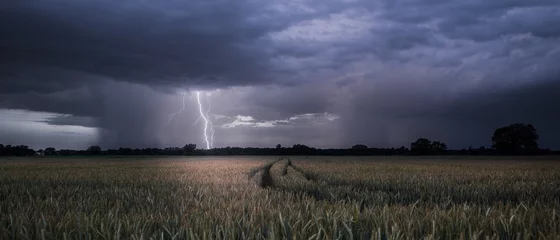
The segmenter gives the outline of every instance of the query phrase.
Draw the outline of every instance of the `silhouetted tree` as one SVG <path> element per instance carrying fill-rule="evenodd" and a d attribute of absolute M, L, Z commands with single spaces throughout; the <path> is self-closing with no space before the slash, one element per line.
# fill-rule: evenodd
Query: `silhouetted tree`
<path fill-rule="evenodd" d="M 47 147 L 49 148 L 45 148 L 44 153 L 43 151 L 44 155 L 50 156 L 53 155 L 57 155 L 56 149 L 52 147 Z"/>
<path fill-rule="evenodd" d="M 102 147 L 96 146 L 91 146 L 86 150 L 87 154 L 92 155 L 100 155 L 102 151 L 101 148 Z"/>
<path fill-rule="evenodd" d="M 496 149 L 499 153 L 506 154 L 527 154 L 536 153 L 538 150 L 538 142 L 539 137 L 536 130 L 534 126 L 530 124 L 516 123 L 508 126 L 502 127 L 495 130 L 492 139 L 492 147 Z"/>
<path fill-rule="evenodd" d="M 83 155 L 88 155 L 91 154 L 87 151 L 85 151 L 81 150 L 81 151 L 66 149 L 62 149 L 57 151 L 57 154 L 63 156 Z"/>
<path fill-rule="evenodd" d="M 183 149 L 178 147 L 170 147 L 172 148 L 167 148 L 163 149 L 163 154 L 166 155 L 179 155 L 183 154 Z"/>
<path fill-rule="evenodd" d="M 282 148 L 281 144 L 277 144 L 276 147 L 276 149 L 281 149 Z"/>
<path fill-rule="evenodd" d="M 352 146 L 351 149 L 356 150 L 367 150 L 368 148 L 366 145 L 362 144 L 359 144 Z"/>
<path fill-rule="evenodd" d="M 35 155 L 35 151 L 27 146 L 23 145 L 16 146 L 8 145 L 0 145 L 0 156 L 30 156 Z"/>
<path fill-rule="evenodd" d="M 416 142 L 411 143 L 411 152 L 412 154 L 421 155 L 430 154 L 431 152 L 431 147 L 432 145 L 430 140 L 424 138 L 420 138 L 415 141 Z"/>
<path fill-rule="evenodd" d="M 314 152 L 312 148 L 306 145 L 300 144 L 294 144 L 292 148 L 290 154 L 295 154 L 302 155 L 311 154 Z"/>
<path fill-rule="evenodd" d="M 117 150 L 117 151 L 119 155 L 131 155 L 132 153 L 132 149 L 130 148 L 122 148 L 122 147 Z"/>
<path fill-rule="evenodd" d="M 433 153 L 438 154 L 440 154 L 444 153 L 447 149 L 447 148 L 446 144 L 438 141 L 434 141 L 433 143 L 432 141 L 432 146 L 431 148 Z"/>
<path fill-rule="evenodd" d="M 189 155 L 193 153 L 196 149 L 196 144 L 186 144 L 183 148 L 183 153 L 187 155 Z"/>
<path fill-rule="evenodd" d="M 409 153 L 409 150 L 404 146 L 402 146 L 398 149 L 397 150 L 395 153 L 392 154 L 398 154 L 400 155 Z"/>
<path fill-rule="evenodd" d="M 415 142 L 411 143 L 411 153 L 415 155 L 421 155 L 438 154 L 442 154 L 446 152 L 447 148 L 446 144 L 438 141 L 433 142 L 427 139 L 423 138 L 418 138 Z"/>

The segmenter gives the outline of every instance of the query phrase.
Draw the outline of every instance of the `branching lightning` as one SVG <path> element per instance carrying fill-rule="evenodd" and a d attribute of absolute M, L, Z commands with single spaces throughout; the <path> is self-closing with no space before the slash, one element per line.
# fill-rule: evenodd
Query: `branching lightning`
<path fill-rule="evenodd" d="M 185 99 L 186 93 L 183 93 L 182 102 L 183 105 L 181 110 L 176 113 L 173 113 L 170 117 L 169 122 L 168 120 L 167 124 L 170 124 L 174 117 L 179 114 L 183 112 L 185 109 Z"/>
<path fill-rule="evenodd" d="M 200 99 L 200 92 L 197 91 L 196 94 L 199 111 L 200 115 L 194 123 L 195 126 L 198 123 L 200 119 L 204 119 L 204 132 L 203 130 L 204 141 L 206 145 L 206 149 L 210 149 L 214 147 L 214 135 L 215 131 L 214 130 L 213 125 L 210 119 L 209 114 L 211 107 L 210 99 L 208 93 L 207 96 L 208 107 L 205 112 L 203 105 Z M 181 113 L 185 110 L 185 101 L 186 93 L 182 93 L 182 108 L 178 112 L 171 114 L 170 118 L 167 124 L 170 124 L 173 120 L 175 116 Z"/>
<path fill-rule="evenodd" d="M 199 106 L 199 111 L 200 115 L 199 120 L 200 118 L 204 120 L 204 129 L 203 133 L 205 142 L 206 144 L 206 148 L 209 149 L 213 148 L 213 143 L 214 131 L 213 126 L 210 120 L 209 119 L 208 114 L 210 110 L 210 108 L 209 107 L 205 114 L 204 110 L 203 112 L 203 106 L 200 100 L 200 92 L 197 91 L 196 94 L 197 98 L 197 102 Z M 209 132 L 211 133 L 210 138 L 209 136 Z M 210 126 L 210 131 L 209 128 L 209 124 Z"/>

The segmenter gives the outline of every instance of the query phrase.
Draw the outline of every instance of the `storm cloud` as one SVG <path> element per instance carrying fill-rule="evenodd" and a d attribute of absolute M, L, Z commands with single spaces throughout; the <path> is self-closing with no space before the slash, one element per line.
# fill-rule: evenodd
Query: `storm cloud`
<path fill-rule="evenodd" d="M 516 122 L 532 122 L 538 129 L 543 147 L 560 148 L 558 141 L 560 115 L 554 111 L 560 101 L 560 29 L 560 2 L 553 0 L 525 1 L 450 1 L 428 0 L 406 1 L 318 1 L 314 0 L 270 1 L 69 1 L 30 0 L 0 2 L 0 108 L 59 114 L 36 122 L 57 126 L 79 126 L 97 129 L 96 142 L 105 147 L 141 147 L 183 145 L 190 142 L 202 145 L 198 113 L 193 91 L 202 91 L 216 129 L 216 146 L 269 146 L 301 143 L 321 147 L 346 147 L 359 143 L 382 147 L 401 147 L 421 136 L 443 141 L 453 148 L 488 145 L 494 128 Z M 169 116 L 182 108 L 181 92 L 186 92 L 185 110 L 169 122 Z M 18 134 L 13 128 L 0 141 L 7 142 Z"/>

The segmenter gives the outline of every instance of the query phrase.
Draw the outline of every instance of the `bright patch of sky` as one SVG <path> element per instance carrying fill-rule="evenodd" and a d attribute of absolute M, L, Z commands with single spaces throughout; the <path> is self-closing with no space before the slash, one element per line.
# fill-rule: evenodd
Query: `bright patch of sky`
<path fill-rule="evenodd" d="M 54 113 L 28 111 L 24 110 L 16 110 L 0 109 L 0 129 L 3 129 L 3 134 L 0 134 L 0 143 L 6 145 L 26 145 L 36 149 L 49 147 L 79 149 L 85 149 L 96 141 L 98 132 L 97 128 L 72 125 L 64 125 L 48 124 L 53 119 L 64 117 L 69 117 L 69 115 L 58 114 Z"/>
<path fill-rule="evenodd" d="M 276 120 L 260 121 L 255 120 L 252 116 L 245 116 L 239 115 L 235 116 L 233 121 L 229 123 L 222 124 L 221 127 L 224 128 L 234 128 L 240 126 L 246 126 L 262 128 L 268 128 L 277 126 L 282 125 L 293 125 L 316 124 L 322 124 L 326 121 L 331 122 L 336 120 L 340 118 L 338 115 L 330 113 L 308 113 L 296 115 L 285 119 Z"/>

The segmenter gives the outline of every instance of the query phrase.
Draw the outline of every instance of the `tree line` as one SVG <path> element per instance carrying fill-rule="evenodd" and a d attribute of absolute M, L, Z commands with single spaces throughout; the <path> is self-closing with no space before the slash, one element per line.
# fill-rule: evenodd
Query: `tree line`
<path fill-rule="evenodd" d="M 230 147 L 207 149 L 197 149 L 195 144 L 187 144 L 183 147 L 155 148 L 145 148 L 141 149 L 125 148 L 103 150 L 98 146 L 92 146 L 85 150 L 58 150 L 51 147 L 35 151 L 24 145 L 14 146 L 0 144 L 0 156 L 32 156 L 36 155 L 55 156 L 62 156 L 85 155 L 91 156 L 100 155 L 329 155 L 333 156 L 356 155 L 527 155 L 560 154 L 560 151 L 552 151 L 548 149 L 538 149 L 538 141 L 539 137 L 534 126 L 530 124 L 518 123 L 496 129 L 492 137 L 492 148 L 483 147 L 454 150 L 448 149 L 445 143 L 438 141 L 432 141 L 426 138 L 420 138 L 410 144 L 410 148 L 403 146 L 399 148 L 372 148 L 362 144 L 358 144 L 346 149 L 323 149 L 310 147 L 302 144 L 296 144 L 291 147 L 283 147 L 279 144 L 274 148 Z"/>

